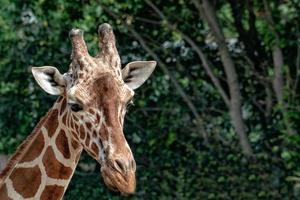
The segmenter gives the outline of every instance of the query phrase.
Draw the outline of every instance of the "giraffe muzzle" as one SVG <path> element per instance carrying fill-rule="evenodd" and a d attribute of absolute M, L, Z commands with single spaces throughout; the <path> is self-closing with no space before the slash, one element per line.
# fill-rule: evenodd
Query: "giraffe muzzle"
<path fill-rule="evenodd" d="M 101 172 L 103 179 L 105 183 L 109 189 L 116 192 L 120 192 L 121 194 L 126 195 L 133 194 L 135 191 L 136 185 L 135 168 L 135 162 L 131 161 L 127 163 L 119 159 L 118 159 L 113 162 L 109 162 L 101 167 Z"/>

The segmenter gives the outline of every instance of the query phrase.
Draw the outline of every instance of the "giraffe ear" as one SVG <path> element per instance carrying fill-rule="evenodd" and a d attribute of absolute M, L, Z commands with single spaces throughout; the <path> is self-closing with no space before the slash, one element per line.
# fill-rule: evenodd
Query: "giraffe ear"
<path fill-rule="evenodd" d="M 131 62 L 126 65 L 122 70 L 122 77 L 125 83 L 132 89 L 136 89 L 142 85 L 150 76 L 154 70 L 156 66 L 156 61 L 134 61 L 136 62 Z"/>
<path fill-rule="evenodd" d="M 57 70 L 57 68 L 50 66 L 44 66 L 42 67 L 33 67 L 31 68 L 33 76 L 42 89 L 48 93 L 52 95 L 58 95 L 62 94 L 65 88 L 65 81 L 62 74 Z"/>

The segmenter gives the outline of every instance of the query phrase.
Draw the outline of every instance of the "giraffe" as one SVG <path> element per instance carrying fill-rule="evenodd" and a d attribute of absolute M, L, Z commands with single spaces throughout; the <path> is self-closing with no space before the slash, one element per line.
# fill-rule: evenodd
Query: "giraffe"
<path fill-rule="evenodd" d="M 0 174 L 0 200 L 6 200 L 10 199 L 17 200 L 24 199 L 28 200 L 41 199 L 61 199 L 67 187 L 74 172 L 83 149 L 101 165 L 101 173 L 104 181 L 109 189 L 125 194 L 134 193 L 136 185 L 136 164 L 131 150 L 123 133 L 123 124 L 127 106 L 132 103 L 134 91 L 146 81 L 156 67 L 156 61 L 136 61 L 129 63 L 122 69 L 120 58 L 116 46 L 116 42 L 112 27 L 105 22 L 98 27 L 98 32 L 100 53 L 94 57 L 90 56 L 83 37 L 83 31 L 79 29 L 72 29 L 69 33 L 72 46 L 71 61 L 68 73 L 62 74 L 54 66 L 32 67 L 32 74 L 41 88 L 50 94 L 59 96 L 53 106 L 37 125 L 25 141 L 21 144 L 4 169 Z"/>

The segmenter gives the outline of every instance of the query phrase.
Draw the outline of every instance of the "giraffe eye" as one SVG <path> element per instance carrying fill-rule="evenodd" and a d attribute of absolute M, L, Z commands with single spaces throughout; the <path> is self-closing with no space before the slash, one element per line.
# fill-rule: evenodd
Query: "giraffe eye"
<path fill-rule="evenodd" d="M 68 104 L 73 112 L 78 112 L 84 109 L 82 107 L 80 104 L 76 103 L 70 103 Z"/>

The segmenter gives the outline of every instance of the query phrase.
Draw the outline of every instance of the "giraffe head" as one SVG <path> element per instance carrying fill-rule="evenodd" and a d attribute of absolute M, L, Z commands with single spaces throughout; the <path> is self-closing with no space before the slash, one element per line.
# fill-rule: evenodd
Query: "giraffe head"
<path fill-rule="evenodd" d="M 133 155 L 123 133 L 123 124 L 126 108 L 132 101 L 134 95 L 134 91 L 146 81 L 153 71 L 156 65 L 156 61 L 137 61 L 129 63 L 122 69 L 119 55 L 117 51 L 115 39 L 111 26 L 105 23 L 99 26 L 98 30 L 100 53 L 95 58 L 89 55 L 87 47 L 83 38 L 83 32 L 79 29 L 72 29 L 69 34 L 72 45 L 72 51 L 70 68 L 68 72 L 62 75 L 55 67 L 48 66 L 38 67 L 33 67 L 32 72 L 37 82 L 44 90 L 50 94 L 63 96 L 60 114 L 58 116 L 62 123 L 77 142 L 81 144 L 88 153 L 101 164 L 101 172 L 105 183 L 111 189 L 126 194 L 134 192 L 136 183 L 135 176 L 136 166 Z"/>

